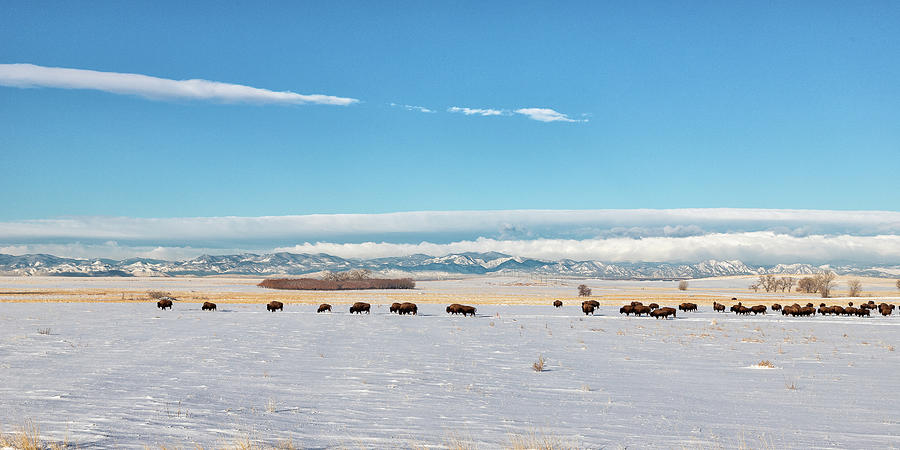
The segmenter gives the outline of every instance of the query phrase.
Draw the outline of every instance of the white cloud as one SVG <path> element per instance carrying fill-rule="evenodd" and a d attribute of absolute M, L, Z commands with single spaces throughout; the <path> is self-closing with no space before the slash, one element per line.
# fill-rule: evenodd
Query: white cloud
<path fill-rule="evenodd" d="M 545 122 L 586 122 L 587 119 L 578 120 L 569 118 L 567 115 L 548 108 L 523 108 L 515 110 L 516 113 L 524 115 L 534 120 Z"/>
<path fill-rule="evenodd" d="M 822 235 L 877 235 L 900 234 L 900 212 L 875 211 L 780 210 L 715 208 L 711 209 L 558 210 L 432 211 L 421 211 L 373 214 L 320 214 L 287 216 L 167 218 L 81 217 L 0 222 L 0 243 L 54 239 L 135 241 L 254 240 L 304 241 L 338 237 L 337 241 L 350 241 L 359 236 L 417 234 L 439 234 L 448 236 L 447 241 L 479 237 L 569 238 L 573 239 L 626 237 L 635 238 L 658 237 L 682 237 L 688 235 L 766 231 L 796 236 Z"/>
<path fill-rule="evenodd" d="M 357 99 L 315 94 L 308 95 L 287 91 L 273 91 L 249 86 L 197 79 L 183 80 L 175 80 L 138 74 L 39 66 L 30 64 L 0 64 L 0 85 L 23 88 L 38 87 L 45 87 L 69 89 L 90 89 L 119 94 L 135 95 L 153 99 L 176 99 L 250 103 L 310 104 L 338 105 L 343 106 L 358 103 Z"/>
<path fill-rule="evenodd" d="M 395 103 L 391 103 L 390 106 L 395 107 L 399 107 L 409 111 L 415 111 L 425 113 L 435 113 L 436 111 L 425 107 L 413 105 L 399 104 Z"/>
<path fill-rule="evenodd" d="M 448 108 L 448 112 L 459 113 L 466 115 L 495 116 L 506 115 L 508 114 L 502 110 L 492 109 L 478 108 L 458 107 L 455 106 Z"/>
<path fill-rule="evenodd" d="M 820 235 L 797 237 L 769 232 L 727 234 L 723 233 L 685 237 L 657 237 L 640 239 L 622 238 L 574 240 L 561 239 L 499 240 L 485 238 L 441 244 L 422 242 L 415 244 L 373 243 L 341 243 L 318 242 L 279 248 L 275 250 L 299 253 L 325 253 L 347 258 L 367 258 L 410 255 L 415 254 L 442 255 L 465 252 L 499 252 L 511 255 L 549 260 L 569 259 L 578 260 L 595 260 L 607 262 L 696 262 L 709 259 L 728 260 L 736 259 L 753 264 L 772 264 L 798 261 L 816 263 L 840 261 L 895 264 L 900 262 L 900 235 L 864 236 L 826 236 Z"/>

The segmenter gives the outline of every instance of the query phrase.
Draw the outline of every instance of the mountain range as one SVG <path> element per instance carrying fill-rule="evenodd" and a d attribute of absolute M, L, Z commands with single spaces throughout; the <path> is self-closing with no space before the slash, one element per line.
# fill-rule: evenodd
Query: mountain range
<path fill-rule="evenodd" d="M 900 277 L 900 266 L 839 265 L 781 264 L 766 266 L 749 266 L 738 260 L 725 261 L 711 260 L 685 264 L 644 262 L 632 263 L 606 263 L 598 261 L 576 261 L 567 259 L 551 261 L 517 257 L 499 253 L 462 253 L 436 257 L 420 254 L 406 256 L 369 259 L 348 259 L 326 254 L 298 254 L 282 252 L 266 254 L 204 255 L 190 260 L 178 261 L 138 258 L 120 260 L 63 258 L 44 254 L 12 255 L 0 254 L 0 275 L 15 276 L 176 276 L 212 276 L 216 275 L 267 276 L 286 275 L 293 276 L 308 275 L 313 276 L 324 271 L 343 271 L 353 269 L 368 269 L 380 276 L 408 276 L 420 279 L 439 278 L 466 275 L 505 274 L 523 274 L 610 279 L 679 279 L 742 275 L 777 274 L 809 274 L 830 270 L 840 275 L 883 277 Z"/>

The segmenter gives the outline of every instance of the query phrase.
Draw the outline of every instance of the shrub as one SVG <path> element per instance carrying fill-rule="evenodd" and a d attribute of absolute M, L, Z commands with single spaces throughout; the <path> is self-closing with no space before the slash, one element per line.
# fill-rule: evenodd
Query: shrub
<path fill-rule="evenodd" d="M 685 280 L 681 280 L 678 285 L 678 289 L 682 291 L 686 291 L 688 288 L 688 282 Z"/>
<path fill-rule="evenodd" d="M 858 297 L 862 290 L 862 283 L 858 280 L 848 280 L 849 296 L 852 297 Z"/>
<path fill-rule="evenodd" d="M 592 292 L 591 288 L 584 284 L 582 284 L 578 286 L 578 290 L 579 296 L 586 297 L 587 297 L 591 296 Z"/>
<path fill-rule="evenodd" d="M 168 292 L 157 290 L 151 290 L 147 292 L 147 294 L 150 299 L 158 300 L 164 297 L 171 297 L 171 294 Z"/>

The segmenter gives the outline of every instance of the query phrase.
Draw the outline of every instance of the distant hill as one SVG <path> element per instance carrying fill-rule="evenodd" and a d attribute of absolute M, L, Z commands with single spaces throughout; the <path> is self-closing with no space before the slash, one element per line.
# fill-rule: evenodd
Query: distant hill
<path fill-rule="evenodd" d="M 675 279 L 741 275 L 774 274 L 809 274 L 831 269 L 839 274 L 891 278 L 900 276 L 900 266 L 875 267 L 854 265 L 820 266 L 799 263 L 752 267 L 736 260 L 728 261 L 710 260 L 689 264 L 659 263 L 606 263 L 599 261 L 581 261 L 567 260 L 549 261 L 518 257 L 497 253 L 465 253 L 440 256 L 416 255 L 370 259 L 347 259 L 325 254 L 298 254 L 282 252 L 268 254 L 206 255 L 183 261 L 167 261 L 154 259 L 132 258 L 119 261 L 106 259 L 74 259 L 42 254 L 33 254 L 18 256 L 0 254 L 0 274 L 20 276 L 38 275 L 61 276 L 179 276 L 245 275 L 259 276 L 312 274 L 324 271 L 344 271 L 352 269 L 367 269 L 394 277 L 409 276 L 423 278 L 439 276 L 517 273 L 547 276 L 564 276 L 609 279 Z"/>

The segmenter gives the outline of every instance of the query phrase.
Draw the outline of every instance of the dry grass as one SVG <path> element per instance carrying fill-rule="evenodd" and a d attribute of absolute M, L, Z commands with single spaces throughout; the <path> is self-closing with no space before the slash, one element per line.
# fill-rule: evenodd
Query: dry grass
<path fill-rule="evenodd" d="M 51 333 L 51 329 L 49 328 L 45 328 L 41 329 L 38 329 L 37 332 L 42 335 L 50 335 Z"/>
<path fill-rule="evenodd" d="M 775 367 L 774 363 L 769 360 L 763 360 L 756 364 L 759 367 L 771 368 L 775 368 Z"/>
<path fill-rule="evenodd" d="M 580 448 L 580 446 L 570 444 L 555 436 L 539 435 L 535 433 L 531 433 L 526 435 L 514 435 L 510 436 L 509 443 L 503 447 L 512 450 L 552 450 L 575 449 Z"/>
<path fill-rule="evenodd" d="M 534 362 L 532 367 L 534 371 L 539 372 L 543 372 L 545 367 L 546 361 L 541 354 L 539 357 L 538 361 Z"/>
<path fill-rule="evenodd" d="M 62 443 L 45 443 L 41 436 L 37 425 L 32 421 L 26 421 L 24 425 L 17 430 L 11 433 L 5 433 L 0 428 L 0 448 L 12 448 L 18 450 L 60 450 L 71 447 L 67 437 Z"/>

